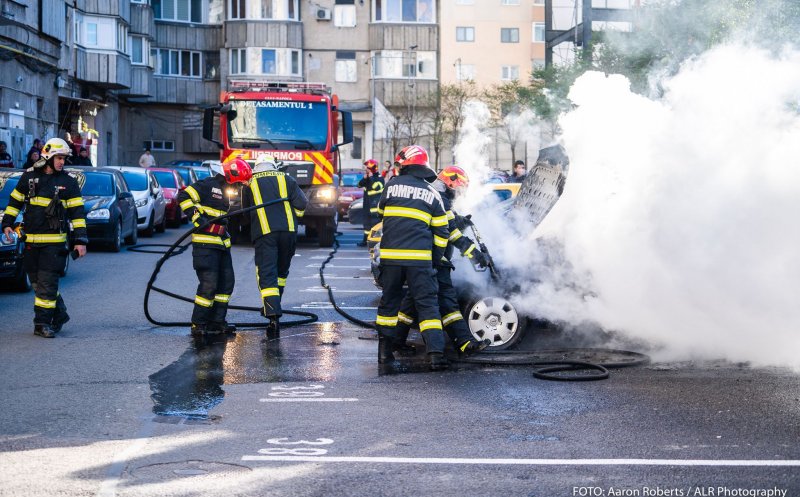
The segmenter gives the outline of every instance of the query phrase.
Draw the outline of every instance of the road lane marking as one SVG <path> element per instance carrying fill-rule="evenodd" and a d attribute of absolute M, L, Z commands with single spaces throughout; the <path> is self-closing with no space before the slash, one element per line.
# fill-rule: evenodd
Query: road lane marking
<path fill-rule="evenodd" d="M 425 458 L 403 457 L 370 457 L 348 456 L 294 456 L 262 455 L 252 456 L 244 455 L 242 461 L 306 462 L 355 463 L 421 464 L 470 465 L 517 465 L 540 466 L 679 466 L 762 467 L 795 467 L 800 466 L 800 460 L 692 460 L 670 459 L 544 459 L 476 458 Z"/>
<path fill-rule="evenodd" d="M 359 257 L 345 257 L 335 256 L 334 258 L 337 260 L 355 260 L 364 261 L 369 260 L 369 258 L 365 256 Z M 327 259 L 327 256 L 313 256 L 309 259 L 316 260 L 323 260 Z"/>
<path fill-rule="evenodd" d="M 328 309 L 333 310 L 334 308 L 332 304 L 328 303 L 321 303 L 313 302 L 311 303 L 303 304 L 300 306 L 293 306 L 292 309 L 315 309 L 326 310 Z M 340 309 L 351 310 L 377 310 L 377 306 L 345 306 L 340 305 L 338 306 Z"/>
<path fill-rule="evenodd" d="M 336 287 L 331 287 L 332 290 L 338 293 L 382 293 L 382 290 L 352 290 L 340 289 Z M 311 288 L 299 290 L 300 292 L 321 293 L 326 293 L 327 289 L 320 287 L 315 288 Z"/>
<path fill-rule="evenodd" d="M 288 398 L 284 397 L 282 398 L 263 398 L 258 400 L 261 402 L 355 402 L 359 400 L 358 398 L 343 398 L 321 397 L 304 397 Z"/>
<path fill-rule="evenodd" d="M 325 277 L 326 280 L 331 279 L 358 279 L 371 282 L 373 280 L 367 276 L 360 277 L 358 276 L 335 276 L 326 274 Z M 316 275 L 303 276 L 301 279 L 319 279 L 319 275 L 317 273 Z"/>
<path fill-rule="evenodd" d="M 366 266 L 362 265 L 358 266 L 354 265 L 346 265 L 328 264 L 325 268 L 340 268 L 351 269 L 370 270 L 372 266 Z M 320 268 L 321 264 L 317 263 L 313 263 L 305 266 L 305 267 L 310 268 Z"/>

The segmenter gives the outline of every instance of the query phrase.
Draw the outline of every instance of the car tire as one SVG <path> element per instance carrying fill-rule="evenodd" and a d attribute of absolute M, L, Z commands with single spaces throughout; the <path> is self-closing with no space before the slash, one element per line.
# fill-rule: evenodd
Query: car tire
<path fill-rule="evenodd" d="M 135 245 L 138 240 L 138 234 L 136 218 L 133 218 L 131 234 L 125 238 L 125 245 Z"/>
<path fill-rule="evenodd" d="M 154 223 L 155 213 L 151 212 L 148 225 L 143 231 L 142 229 L 142 235 L 146 237 L 152 237 L 154 233 L 155 229 Z"/>
<path fill-rule="evenodd" d="M 111 252 L 120 252 L 122 244 L 122 225 L 121 220 L 118 220 L 115 226 L 114 232 L 112 234 L 112 239 L 109 244 L 109 248 Z"/>
<path fill-rule="evenodd" d="M 513 305 L 503 297 L 485 297 L 483 298 L 470 300 L 462 311 L 465 320 L 471 333 L 476 339 L 481 340 L 489 338 L 492 342 L 488 350 L 506 350 L 516 345 L 521 339 L 524 334 L 524 327 L 521 319 Z"/>
<path fill-rule="evenodd" d="M 163 233 L 166 231 L 167 225 L 166 212 L 162 218 L 161 224 L 160 222 L 155 228 L 156 233 Z"/>

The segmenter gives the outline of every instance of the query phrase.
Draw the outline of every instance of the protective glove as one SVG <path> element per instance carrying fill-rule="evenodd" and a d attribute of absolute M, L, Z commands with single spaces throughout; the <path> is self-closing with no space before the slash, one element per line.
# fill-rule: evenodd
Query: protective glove
<path fill-rule="evenodd" d="M 489 258 L 486 254 L 476 248 L 471 254 L 470 259 L 476 264 L 480 267 L 488 267 L 489 263 Z"/>
<path fill-rule="evenodd" d="M 208 223 L 209 222 L 211 218 L 203 214 L 201 214 L 195 218 L 193 222 L 195 226 L 199 227 L 204 225 Z"/>

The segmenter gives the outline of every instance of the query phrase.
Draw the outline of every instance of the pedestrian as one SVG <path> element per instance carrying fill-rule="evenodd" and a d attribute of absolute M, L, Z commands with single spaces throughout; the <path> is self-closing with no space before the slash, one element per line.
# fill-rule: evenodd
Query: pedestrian
<path fill-rule="evenodd" d="M 88 150 L 84 147 L 80 147 L 78 157 L 73 160 L 71 164 L 78 166 L 87 166 L 94 167 L 88 154 Z"/>
<path fill-rule="evenodd" d="M 228 219 L 217 220 L 211 223 L 211 219 L 227 214 L 230 207 L 229 197 L 224 193 L 228 184 L 242 183 L 246 185 L 252 175 L 251 169 L 247 162 L 238 158 L 224 164 L 214 163 L 210 165 L 213 175 L 200 180 L 180 191 L 177 198 L 180 206 L 191 218 L 195 226 L 202 228 L 198 231 L 192 234 L 193 267 L 196 272 L 199 282 L 194 301 L 194 307 L 191 320 L 191 334 L 195 337 L 206 335 L 233 334 L 237 329 L 226 321 L 229 301 L 235 284 L 235 278 L 230 249 L 232 240 L 227 230 Z"/>
<path fill-rule="evenodd" d="M 72 155 L 67 160 L 69 165 L 73 159 L 78 156 L 79 150 L 79 145 L 74 142 L 71 133 L 65 130 L 64 136 L 64 140 L 70 148 Z"/>
<path fill-rule="evenodd" d="M 39 161 L 40 157 L 40 152 L 37 148 L 32 147 L 27 156 L 26 161 L 23 166 L 23 169 L 28 169 L 34 166 L 35 163 Z"/>
<path fill-rule="evenodd" d="M 65 267 L 67 253 L 67 218 L 72 223 L 74 248 L 77 258 L 86 255 L 87 236 L 83 201 L 78 181 L 63 171 L 65 159 L 72 153 L 69 145 L 62 139 L 54 138 L 47 141 L 43 148 L 41 157 L 32 170 L 24 172 L 10 196 L 9 204 L 2 219 L 2 229 L 6 237 L 10 238 L 17 215 L 24 208 L 25 243 L 24 266 L 35 293 L 34 308 L 34 334 L 46 338 L 53 338 L 70 318 L 59 290 L 59 276 Z"/>
<path fill-rule="evenodd" d="M 258 283 L 263 304 L 262 313 L 268 320 L 266 335 L 268 339 L 275 339 L 280 337 L 279 319 L 282 314 L 281 299 L 289 272 L 291 262 L 296 246 L 298 217 L 302 217 L 308 201 L 294 178 L 279 170 L 277 162 L 272 157 L 262 156 L 254 168 L 253 177 L 248 188 L 243 189 L 242 204 L 244 208 L 284 198 L 285 200 L 250 211 L 250 224 L 251 238 L 255 246 L 255 259 Z"/>
<path fill-rule="evenodd" d="M 513 173 L 509 179 L 509 182 L 516 183 L 522 183 L 527 175 L 526 167 L 524 161 L 520 160 L 515 160 L 513 168 Z"/>
<path fill-rule="evenodd" d="M 151 150 L 148 146 L 140 157 L 138 162 L 140 167 L 154 167 L 156 164 L 155 158 L 151 155 Z"/>
<path fill-rule="evenodd" d="M 35 138 L 31 147 L 26 155 L 26 157 L 30 157 L 30 154 L 35 151 L 40 155 L 41 155 L 42 143 L 40 139 L 36 137 L 36 140 Z"/>
<path fill-rule="evenodd" d="M 447 362 L 444 356 L 445 341 L 437 297 L 437 283 L 433 263 L 440 261 L 444 254 L 449 238 L 447 215 L 440 195 L 429 183 L 436 179 L 436 174 L 429 166 L 427 151 L 422 146 L 412 145 L 401 149 L 394 160 L 400 167 L 399 176 L 390 181 L 379 201 L 378 211 L 383 217 L 383 231 L 380 250 L 379 281 L 383 290 L 377 312 L 376 325 L 379 335 L 378 364 L 386 364 L 394 361 L 393 350 L 404 343 L 398 333 L 398 315 L 403 297 L 403 285 L 407 284 L 419 321 L 419 329 L 424 337 L 431 370 L 447 368 Z"/>
<path fill-rule="evenodd" d="M 449 237 L 447 247 L 439 264 L 435 264 L 438 287 L 438 303 L 444 329 L 460 354 L 469 355 L 485 349 L 493 343 L 489 338 L 475 341 L 460 311 L 457 294 L 452 281 L 451 272 L 455 268 L 451 261 L 455 248 L 458 248 L 461 254 L 471 260 L 476 266 L 485 267 L 489 264 L 488 256 L 478 249 L 474 242 L 461 231 L 470 222 L 452 210 L 452 204 L 457 194 L 464 190 L 468 185 L 469 180 L 466 172 L 458 166 L 449 166 L 441 171 L 432 185 L 441 195 L 448 221 Z M 411 326 L 416 319 L 415 304 L 409 293 L 405 295 L 398 314 L 398 342 L 394 345 L 404 344 Z"/>
<path fill-rule="evenodd" d="M 379 167 L 377 161 L 373 159 L 369 159 L 364 162 L 365 172 L 363 178 L 359 181 L 358 186 L 364 189 L 363 202 L 363 240 L 356 245 L 363 247 L 367 246 L 367 239 L 373 226 L 380 222 L 380 218 L 377 205 L 384 188 L 384 182 L 379 173 Z"/>
<path fill-rule="evenodd" d="M 5 141 L 0 141 L 0 168 L 15 168 L 11 155 L 7 151 L 7 145 Z"/>
<path fill-rule="evenodd" d="M 389 160 L 384 162 L 385 167 L 384 176 L 384 183 L 387 184 L 394 177 L 398 176 L 398 172 L 399 170 L 397 166 L 392 164 Z"/>

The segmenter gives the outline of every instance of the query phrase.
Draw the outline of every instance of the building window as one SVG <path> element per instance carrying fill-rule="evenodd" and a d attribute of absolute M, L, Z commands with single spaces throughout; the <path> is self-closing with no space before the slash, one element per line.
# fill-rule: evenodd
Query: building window
<path fill-rule="evenodd" d="M 474 0 L 456 0 L 456 4 L 459 5 L 474 5 Z"/>
<path fill-rule="evenodd" d="M 354 136 L 350 155 L 352 159 L 362 159 L 362 137 L 358 136 Z"/>
<path fill-rule="evenodd" d="M 231 49 L 230 66 L 230 74 L 243 74 L 247 72 L 246 57 L 246 49 Z"/>
<path fill-rule="evenodd" d="M 502 0 L 502 5 L 519 5 L 521 1 L 517 0 Z"/>
<path fill-rule="evenodd" d="M 152 152 L 159 151 L 174 151 L 175 149 L 174 141 L 156 140 L 148 140 L 143 142 L 143 148 L 145 149 L 149 148 Z"/>
<path fill-rule="evenodd" d="M 228 10 L 229 14 L 228 19 L 242 19 L 246 18 L 246 0 L 229 0 L 229 8 Z M 271 2 L 269 2 L 269 3 L 271 7 Z M 262 4 L 264 3 L 262 0 Z"/>
<path fill-rule="evenodd" d="M 148 0 L 131 0 L 131 3 L 138 4 L 144 4 L 144 5 L 148 4 Z"/>
<path fill-rule="evenodd" d="M 82 39 L 83 23 L 82 16 L 76 13 L 74 23 L 74 42 L 77 44 L 82 44 Z"/>
<path fill-rule="evenodd" d="M 357 72 L 356 53 L 353 51 L 336 51 L 335 70 L 335 81 L 340 82 L 357 82 Z"/>
<path fill-rule="evenodd" d="M 204 79 L 219 80 L 220 76 L 220 56 L 219 51 L 212 51 L 208 52 L 204 52 L 204 59 L 205 63 L 204 70 Z"/>
<path fill-rule="evenodd" d="M 399 22 L 422 23 L 432 23 L 436 22 L 435 15 L 435 5 L 434 0 L 373 0 L 373 10 L 376 22 Z"/>
<path fill-rule="evenodd" d="M 150 53 L 154 52 L 157 59 L 155 62 L 155 74 L 163 76 L 177 76 L 195 78 L 201 77 L 201 53 L 192 51 L 182 50 L 156 49 Z"/>
<path fill-rule="evenodd" d="M 502 66 L 501 73 L 501 80 L 519 80 L 519 66 L 514 65 L 512 66 Z"/>
<path fill-rule="evenodd" d="M 545 23 L 535 22 L 533 25 L 533 42 L 545 42 Z"/>
<path fill-rule="evenodd" d="M 97 23 L 92 22 L 88 22 L 86 25 L 86 46 L 98 46 L 98 37 L 97 30 L 98 32 L 98 27 Z"/>
<path fill-rule="evenodd" d="M 501 28 L 501 43 L 519 43 L 519 28 Z"/>
<path fill-rule="evenodd" d="M 152 0 L 152 5 L 155 19 L 183 22 L 201 23 L 203 18 L 202 4 L 203 0 Z"/>
<path fill-rule="evenodd" d="M 471 64 L 466 64 L 456 63 L 456 79 L 459 81 L 471 81 L 475 79 L 475 66 Z"/>
<path fill-rule="evenodd" d="M 143 36 L 134 35 L 130 37 L 130 55 L 132 64 L 141 65 L 148 65 L 149 41 Z"/>
<path fill-rule="evenodd" d="M 532 71 L 535 71 L 543 69 L 546 67 L 546 61 L 543 59 L 533 59 L 531 62 Z"/>
<path fill-rule="evenodd" d="M 456 27 L 456 42 L 475 42 L 475 27 Z"/>
<path fill-rule="evenodd" d="M 123 53 L 128 53 L 127 46 L 127 41 L 128 37 L 127 32 L 127 27 L 123 24 L 119 23 L 117 26 L 117 50 Z"/>
<path fill-rule="evenodd" d="M 375 78 L 388 79 L 406 79 L 410 78 L 423 79 L 436 79 L 436 53 L 427 51 L 413 51 L 384 50 L 374 52 L 373 56 L 375 61 L 373 74 Z"/>
<path fill-rule="evenodd" d="M 296 50 L 291 50 L 291 73 L 294 75 L 299 75 L 301 71 L 300 62 L 300 52 Z"/>
<path fill-rule="evenodd" d="M 273 75 L 277 73 L 276 62 L 276 54 L 275 50 L 271 49 L 262 49 L 261 57 L 262 65 L 261 72 L 264 74 L 271 74 Z"/>
<path fill-rule="evenodd" d="M 338 27 L 356 27 L 356 14 L 355 5 L 340 5 L 338 4 L 334 6 L 334 25 Z"/>

